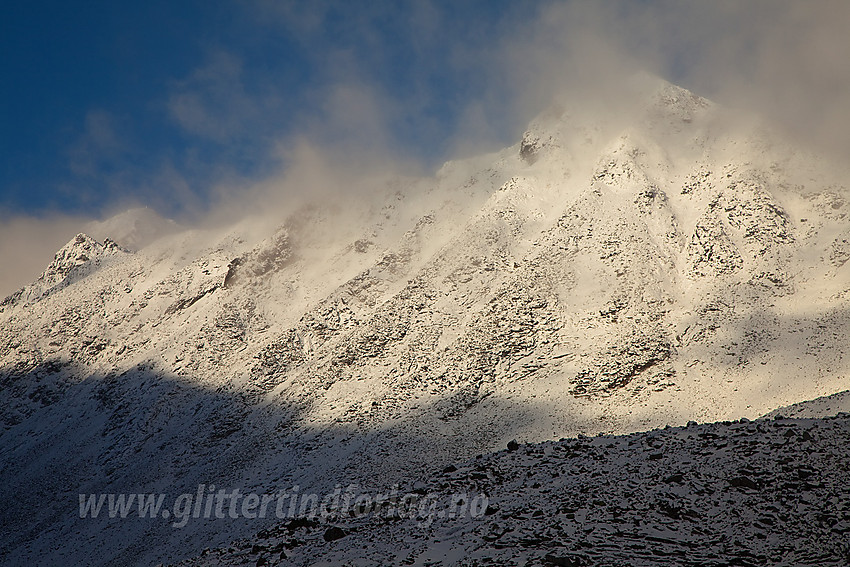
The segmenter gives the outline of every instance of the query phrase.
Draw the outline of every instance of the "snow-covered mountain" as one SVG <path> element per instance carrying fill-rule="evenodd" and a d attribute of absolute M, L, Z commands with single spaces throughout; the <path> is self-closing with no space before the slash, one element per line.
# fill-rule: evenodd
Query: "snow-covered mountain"
<path fill-rule="evenodd" d="M 835 165 L 801 150 L 763 127 L 735 124 L 735 115 L 681 88 L 654 81 L 625 119 L 560 104 L 535 118 L 518 143 L 499 152 L 445 164 L 433 178 L 380 180 L 373 189 L 241 220 L 221 229 L 145 230 L 143 214 L 134 230 L 145 242 L 97 241 L 82 233 L 64 247 L 38 280 L 0 303 L 0 385 L 3 397 L 0 471 L 2 498 L 17 504 L 0 511 L 0 559 L 13 562 L 147 563 L 179 560 L 275 525 L 275 520 L 198 520 L 176 530 L 166 519 L 79 518 L 79 493 L 193 493 L 201 483 L 265 493 L 296 484 L 317 493 L 352 482 L 376 491 L 504 447 L 510 439 L 531 443 L 595 433 L 621 435 L 668 425 L 757 417 L 781 407 L 846 390 L 850 379 L 847 338 L 850 334 L 850 196 Z M 100 226 L 126 227 L 122 220 Z"/>

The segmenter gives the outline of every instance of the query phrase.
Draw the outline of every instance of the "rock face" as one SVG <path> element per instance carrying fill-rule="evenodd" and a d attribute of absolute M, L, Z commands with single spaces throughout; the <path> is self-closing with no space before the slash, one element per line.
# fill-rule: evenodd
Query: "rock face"
<path fill-rule="evenodd" d="M 381 180 L 370 194 L 277 210 L 220 229 L 188 230 L 164 235 L 133 252 L 81 235 L 63 248 L 39 280 L 0 303 L 0 481 L 0 498 L 14 499 L 33 513 L 0 515 L 0 560 L 56 562 L 149 563 L 177 560 L 273 526 L 274 521 L 193 522 L 177 531 L 167 522 L 79 518 L 75 507 L 79 493 L 193 493 L 201 483 L 262 491 L 297 484 L 316 493 L 352 481 L 383 490 L 429 467 L 438 469 L 505 446 L 508 441 L 531 442 L 582 434 L 623 434 L 673 424 L 759 416 L 779 407 L 845 390 L 850 372 L 850 262 L 845 262 L 849 200 L 841 179 L 805 153 L 762 131 L 729 131 L 722 108 L 672 85 L 659 83 L 649 90 L 635 115 L 624 121 L 565 106 L 545 112 L 531 123 L 522 141 L 497 153 L 445 164 L 433 178 Z M 35 495 L 46 490 L 53 504 L 47 508 Z M 551 562 L 571 560 L 553 552 Z"/>

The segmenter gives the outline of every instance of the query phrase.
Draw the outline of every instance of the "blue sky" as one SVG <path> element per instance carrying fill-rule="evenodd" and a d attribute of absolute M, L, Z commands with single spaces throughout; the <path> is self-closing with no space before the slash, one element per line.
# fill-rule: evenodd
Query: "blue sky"
<path fill-rule="evenodd" d="M 494 39 L 516 20 L 517 3 L 494 1 L 442 2 L 302 2 L 155 0 L 140 2 L 36 0 L 4 3 L 0 11 L 0 113 L 0 212 L 34 214 L 55 211 L 96 215 L 124 201 L 150 204 L 166 214 L 179 214 L 188 207 L 202 206 L 212 185 L 261 178 L 284 166 L 274 149 L 279 141 L 304 130 L 319 140 L 358 135 L 339 124 L 323 127 L 341 85 L 365 91 L 384 108 L 383 145 L 429 164 L 444 157 L 460 115 L 492 80 L 481 63 Z M 501 137 L 508 136 L 508 125 L 494 128 Z M 534 13 L 531 2 L 522 8 L 527 15 Z"/>
<path fill-rule="evenodd" d="M 617 75 L 642 68 L 726 103 L 766 114 L 806 137 L 846 151 L 850 146 L 845 108 L 850 82 L 847 30 L 850 11 L 843 0 L 677 2 L 669 0 L 597 1 L 408 0 L 404 1 L 150 0 L 144 2 L 20 0 L 2 3 L 0 19 L 0 218 L 61 213 L 95 218 L 129 205 L 148 205 L 171 217 L 205 211 L 217 198 L 284 172 L 298 140 L 351 152 L 367 148 L 389 160 L 414 163 L 427 172 L 458 152 L 497 148 L 514 142 L 524 124 L 557 90 L 581 84 L 591 97 L 596 87 L 615 88 Z"/>

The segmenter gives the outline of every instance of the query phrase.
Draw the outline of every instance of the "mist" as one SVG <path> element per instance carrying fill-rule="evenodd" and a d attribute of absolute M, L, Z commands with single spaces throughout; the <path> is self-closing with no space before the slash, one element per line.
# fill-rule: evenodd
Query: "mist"
<path fill-rule="evenodd" d="M 850 87 L 850 48 L 845 36 L 850 22 L 850 4 L 834 0 L 818 0 L 808 3 L 757 0 L 750 2 L 617 2 L 597 3 L 559 2 L 543 4 L 537 17 L 519 34 L 524 40 L 515 40 L 506 48 L 511 57 L 508 73 L 524 85 L 519 108 L 527 113 L 558 93 L 587 102 L 618 107 L 623 78 L 634 72 L 649 72 L 727 107 L 758 117 L 808 147 L 844 160 L 850 155 L 850 117 L 846 99 Z"/>

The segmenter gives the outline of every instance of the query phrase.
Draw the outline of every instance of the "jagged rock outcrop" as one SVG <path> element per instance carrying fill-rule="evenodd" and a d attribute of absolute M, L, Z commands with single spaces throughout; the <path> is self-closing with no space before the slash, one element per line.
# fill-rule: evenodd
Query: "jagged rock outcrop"
<path fill-rule="evenodd" d="M 847 230 L 836 238 L 831 245 L 829 251 L 829 261 L 837 268 L 841 268 L 850 258 L 850 230 Z"/>
<path fill-rule="evenodd" d="M 714 276 L 733 273 L 743 267 L 743 260 L 737 248 L 727 232 L 723 224 L 713 212 L 707 212 L 697 223 L 688 242 L 688 260 L 691 272 L 697 276 Z"/>

